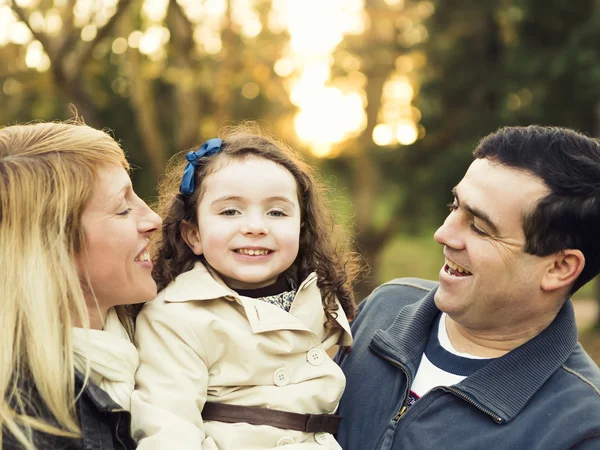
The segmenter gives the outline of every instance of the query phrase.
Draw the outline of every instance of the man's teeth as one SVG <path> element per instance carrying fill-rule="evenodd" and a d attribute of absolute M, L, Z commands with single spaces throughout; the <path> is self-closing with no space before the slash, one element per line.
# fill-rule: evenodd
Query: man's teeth
<path fill-rule="evenodd" d="M 135 261 L 141 262 L 148 261 L 151 259 L 150 254 L 148 250 L 147 250 L 142 253 L 142 254 L 135 258 Z"/>
<path fill-rule="evenodd" d="M 267 249 L 237 249 L 236 252 L 242 254 L 253 256 L 257 256 L 264 255 L 268 254 L 271 251 Z"/>
<path fill-rule="evenodd" d="M 458 265 L 448 260 L 446 260 L 446 263 L 449 268 L 456 271 L 460 273 L 463 273 L 467 275 L 471 275 L 471 273 L 465 269 Z"/>

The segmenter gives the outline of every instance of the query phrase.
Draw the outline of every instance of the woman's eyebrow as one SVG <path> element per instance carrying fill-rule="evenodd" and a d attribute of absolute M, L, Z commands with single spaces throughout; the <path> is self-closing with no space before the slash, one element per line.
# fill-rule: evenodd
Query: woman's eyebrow
<path fill-rule="evenodd" d="M 121 199 L 130 191 L 132 187 L 130 183 L 129 184 L 123 185 L 123 187 L 109 196 L 109 201 L 112 203 L 120 203 Z"/>

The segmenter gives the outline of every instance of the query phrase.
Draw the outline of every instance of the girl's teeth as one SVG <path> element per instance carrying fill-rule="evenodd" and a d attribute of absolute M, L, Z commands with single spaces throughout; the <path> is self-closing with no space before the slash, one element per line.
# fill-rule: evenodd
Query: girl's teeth
<path fill-rule="evenodd" d="M 269 252 L 268 250 L 258 249 L 238 249 L 237 252 L 241 254 L 244 254 L 252 256 L 265 255 Z"/>

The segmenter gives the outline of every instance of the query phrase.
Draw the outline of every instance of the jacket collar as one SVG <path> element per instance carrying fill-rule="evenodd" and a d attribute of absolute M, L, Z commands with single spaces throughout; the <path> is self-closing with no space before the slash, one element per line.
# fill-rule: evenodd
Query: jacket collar
<path fill-rule="evenodd" d="M 75 368 L 75 381 L 76 393 L 83 389 L 82 395 L 85 395 L 100 412 L 128 412 L 125 410 L 110 397 L 109 394 L 94 383 L 88 378 L 87 383 L 84 384 L 85 380 L 85 375 Z"/>
<path fill-rule="evenodd" d="M 289 313 L 275 305 L 262 301 L 241 296 L 235 291 L 228 287 L 216 273 L 201 262 L 197 262 L 192 270 L 179 275 L 175 280 L 164 289 L 163 294 L 164 301 L 174 303 L 192 301 L 200 301 L 213 300 L 221 298 L 238 303 L 243 306 L 253 333 L 260 333 L 278 330 L 296 330 L 311 331 L 323 325 L 314 323 L 321 320 L 321 314 L 315 314 L 315 308 L 322 308 L 321 292 L 317 285 L 317 276 L 315 272 L 308 275 L 298 288 L 297 293 Z M 345 314 L 337 314 L 336 320 L 343 330 L 340 340 L 340 345 L 350 345 L 352 341 L 350 327 Z M 341 303 L 336 299 L 340 311 L 342 311 Z"/>
<path fill-rule="evenodd" d="M 569 357 L 576 347 L 578 335 L 572 303 L 569 298 L 565 303 L 552 323 L 542 332 L 524 344 L 501 357 L 494 360 L 455 386 L 459 390 L 471 399 L 498 416 L 505 422 L 512 420 L 526 405 L 531 398 L 550 377 Z M 440 312 L 433 301 L 437 287 L 429 292 L 423 299 L 402 309 L 391 326 L 386 330 L 378 330 L 369 344 L 373 350 L 393 363 L 402 365 L 408 368 L 414 376 L 426 344 L 428 335 L 435 319 Z"/>

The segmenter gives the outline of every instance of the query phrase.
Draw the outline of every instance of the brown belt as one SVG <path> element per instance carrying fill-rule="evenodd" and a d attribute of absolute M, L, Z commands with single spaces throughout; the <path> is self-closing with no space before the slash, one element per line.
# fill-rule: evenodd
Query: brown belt
<path fill-rule="evenodd" d="M 339 424 L 342 420 L 341 416 L 330 414 L 322 414 L 318 415 L 310 414 L 301 414 L 266 408 L 226 404 L 211 402 L 206 402 L 202 411 L 202 419 L 208 421 L 215 421 L 229 423 L 237 423 L 242 422 L 254 425 L 266 425 L 283 429 L 310 432 L 324 432 L 336 434 Z"/>

